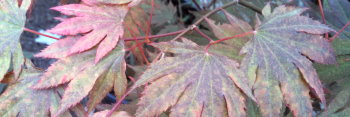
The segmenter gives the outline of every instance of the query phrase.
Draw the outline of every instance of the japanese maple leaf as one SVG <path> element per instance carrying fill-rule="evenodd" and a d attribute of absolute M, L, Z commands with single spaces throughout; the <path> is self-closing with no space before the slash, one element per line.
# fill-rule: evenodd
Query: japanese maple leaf
<path fill-rule="evenodd" d="M 16 0 L 1 0 L 0 3 L 0 66 L 1 64 L 0 73 L 0 81 L 2 80 L 4 75 L 6 74 L 10 67 L 12 63 L 14 70 L 16 78 L 17 78 L 20 72 L 22 67 L 21 67 L 24 62 L 24 59 L 21 46 L 19 40 L 20 40 L 20 36 L 23 31 L 26 19 L 26 12 L 31 4 L 31 0 L 23 0 L 20 7 L 18 5 L 18 1 Z"/>
<path fill-rule="evenodd" d="M 245 32 L 249 32 L 253 30 L 249 23 L 239 19 L 236 17 L 228 13 L 226 10 L 222 10 L 224 13 L 229 22 L 229 24 L 226 23 L 222 24 L 215 24 L 214 20 L 206 19 L 212 31 L 218 39 L 221 39 L 225 38 L 244 33 Z M 237 60 L 241 60 L 243 56 L 239 56 L 239 52 L 240 50 L 249 39 L 251 37 L 240 37 L 242 38 L 238 38 L 230 40 L 225 41 L 221 43 L 216 44 L 212 46 L 211 47 L 210 52 L 218 53 L 219 54 L 230 57 L 231 58 Z"/>
<path fill-rule="evenodd" d="M 309 93 L 309 86 L 314 90 L 323 104 L 325 104 L 325 99 L 322 85 L 314 68 L 313 68 L 311 60 L 325 64 L 332 64 L 336 62 L 334 54 L 330 44 L 320 35 L 333 30 L 329 28 L 329 27 L 300 14 L 306 9 L 283 6 L 278 6 L 272 13 L 269 5 L 263 9 L 263 14 L 265 18 L 261 23 L 258 19 L 257 22 L 257 26 L 254 34 L 254 38 L 245 45 L 241 51 L 241 53 L 245 53 L 246 55 L 242 61 L 242 68 L 247 74 L 254 91 L 254 95 L 262 112 L 263 116 L 274 116 L 279 114 L 281 110 L 283 99 L 295 116 L 311 116 L 312 112 L 312 108 Z"/>
<path fill-rule="evenodd" d="M 27 116 L 43 117 L 50 116 L 56 112 L 59 105 L 60 96 L 57 89 L 37 90 L 30 88 L 34 85 L 37 84 L 40 79 L 39 77 L 44 71 L 36 69 L 31 66 L 32 65 L 27 64 L 27 68 L 22 71 L 20 75 L 18 80 L 14 83 L 10 83 L 6 90 L 0 96 L 0 117 L 29 117 Z M 66 117 L 71 116 L 69 112 L 62 114 Z M 7 78 L 13 79 L 14 75 L 9 75 Z"/>
<path fill-rule="evenodd" d="M 246 116 L 245 110 L 244 95 L 245 94 L 254 99 L 243 74 L 238 68 L 238 64 L 234 61 L 224 56 L 206 53 L 203 48 L 200 47 L 196 44 L 184 38 L 182 43 L 174 41 L 168 42 L 164 42 L 153 45 L 165 52 L 170 52 L 175 54 L 175 57 L 167 57 L 160 60 L 150 66 L 135 84 L 132 88 L 135 88 L 148 83 L 151 82 L 144 92 L 144 94 L 139 103 L 140 105 L 137 111 L 137 116 L 147 117 L 157 115 L 171 107 L 171 117 L 176 116 L 182 117 L 193 116 L 202 116 L 206 117 L 215 116 L 221 117 L 234 116 Z"/>
<path fill-rule="evenodd" d="M 53 28 L 47 31 L 49 32 L 62 35 L 77 35 L 85 33 L 85 35 L 81 37 L 78 41 L 70 50 L 70 54 L 73 54 L 85 51 L 94 47 L 98 45 L 96 55 L 95 62 L 97 62 L 109 53 L 114 48 L 115 48 L 120 38 L 124 35 L 123 25 L 123 21 L 126 14 L 128 10 L 127 6 L 123 5 L 96 5 L 74 4 L 68 4 L 70 5 L 58 6 L 51 9 L 61 12 L 63 14 L 73 16 L 72 18 L 65 19 L 59 24 Z"/>
<path fill-rule="evenodd" d="M 90 4 L 128 4 L 129 7 L 132 7 L 137 5 L 143 0 L 83 0 L 85 3 Z"/>
<path fill-rule="evenodd" d="M 120 112 L 113 112 L 111 116 L 109 117 L 133 117 L 131 116 L 126 112 L 124 111 L 118 111 Z M 109 110 L 105 110 L 103 111 L 97 112 L 92 115 L 91 117 L 104 117 L 111 111 Z"/>
<path fill-rule="evenodd" d="M 339 30 L 346 24 L 350 21 L 350 2 L 347 0 L 325 0 L 323 6 L 324 4 L 324 9 L 325 17 L 327 21 L 327 24 L 331 24 L 329 25 L 336 29 Z M 340 34 L 340 38 L 343 39 L 350 39 L 350 28 L 345 28 L 345 30 Z"/>
<path fill-rule="evenodd" d="M 81 36 L 68 36 L 67 38 L 61 39 L 50 45 L 39 53 L 35 55 L 35 57 L 50 58 L 59 59 L 64 58 L 68 56 L 69 56 L 70 52 L 70 48 L 72 48 L 78 41 Z"/>
<path fill-rule="evenodd" d="M 90 112 L 110 91 L 114 87 L 115 94 L 119 97 L 124 94 L 127 84 L 127 80 L 125 74 L 126 65 L 124 57 L 125 52 L 123 48 L 124 48 L 123 41 L 120 41 L 118 47 L 111 51 L 111 53 L 102 59 L 97 63 L 94 62 L 94 56 L 97 50 L 93 49 L 79 54 L 59 59 L 58 61 L 48 68 L 48 71 L 42 75 L 41 80 L 33 88 L 40 89 L 44 89 L 57 86 L 65 83 L 70 82 L 65 90 L 61 104 L 59 109 L 56 115 L 58 115 L 79 102 L 86 96 L 89 94 L 88 108 Z M 68 38 L 68 40 L 61 40 L 56 43 L 58 43 L 61 41 L 69 42 L 69 40 L 77 38 Z"/>

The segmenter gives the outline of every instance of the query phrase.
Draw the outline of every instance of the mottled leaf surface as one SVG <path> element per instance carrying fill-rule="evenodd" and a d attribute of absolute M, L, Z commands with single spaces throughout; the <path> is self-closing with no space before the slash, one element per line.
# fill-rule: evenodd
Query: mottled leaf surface
<path fill-rule="evenodd" d="M 124 111 L 118 111 L 120 112 L 113 112 L 111 116 L 109 117 L 133 117 L 131 116 L 126 112 Z M 108 113 L 109 112 L 111 111 L 109 110 L 105 110 L 103 111 L 97 112 L 92 115 L 91 117 L 105 117 Z"/>
<path fill-rule="evenodd" d="M 338 39 L 333 40 L 332 43 L 334 49 L 337 56 L 337 63 L 336 65 L 332 65 L 314 64 L 315 67 L 317 71 L 321 81 L 325 84 L 330 84 L 334 82 L 342 83 L 343 81 L 347 81 L 350 76 L 350 71 L 349 73 L 350 67 L 350 55 L 349 57 L 350 51 L 350 40 L 346 40 L 337 38 Z"/>
<path fill-rule="evenodd" d="M 91 4 L 125 4 L 130 2 L 134 0 L 82 0 L 85 2 Z"/>
<path fill-rule="evenodd" d="M 70 52 L 70 48 L 72 48 L 76 43 L 79 39 L 80 37 L 75 36 L 72 36 L 59 40 L 56 42 L 50 45 L 39 53 L 34 56 L 36 57 L 49 58 L 53 58 L 57 59 L 64 58 L 68 56 L 69 56 Z"/>
<path fill-rule="evenodd" d="M 218 39 L 221 39 L 233 36 L 247 32 L 249 32 L 253 30 L 249 23 L 239 19 L 236 17 L 230 14 L 225 10 L 223 10 L 223 11 L 225 15 L 228 20 L 229 24 L 227 23 L 221 24 L 217 24 L 212 20 L 208 19 L 207 21 L 212 31 Z M 249 41 L 250 36 L 245 37 L 237 38 L 225 41 L 214 45 L 210 48 L 210 52 L 212 52 L 227 56 L 228 56 L 233 59 L 237 60 L 241 60 L 243 56 L 239 56 L 239 52 L 246 42 Z"/>
<path fill-rule="evenodd" d="M 158 115 L 165 111 L 171 107 L 170 117 L 194 117 L 198 116 L 207 117 L 217 116 L 221 117 L 234 116 L 240 117 L 246 116 L 244 94 L 245 94 L 254 99 L 252 96 L 251 89 L 248 87 L 246 79 L 241 71 L 237 68 L 238 64 L 234 61 L 224 56 L 209 54 L 203 51 L 204 49 L 200 47 L 196 44 L 184 38 L 182 43 L 174 41 L 168 42 L 162 42 L 158 44 L 154 44 L 154 46 L 165 52 L 170 52 L 175 54 L 175 57 L 167 57 L 160 60 L 150 66 L 132 88 L 136 88 L 149 82 L 151 83 L 146 89 L 143 96 L 140 100 L 136 116 L 145 117 Z"/>
<path fill-rule="evenodd" d="M 282 107 L 283 100 L 293 112 L 294 116 L 311 116 L 312 112 L 312 108 L 309 93 L 309 86 L 314 90 L 323 104 L 325 104 L 325 99 L 322 85 L 314 68 L 313 68 L 311 60 L 325 64 L 331 64 L 336 62 L 334 54 L 330 44 L 320 35 L 333 30 L 328 27 L 301 14 L 305 9 L 283 6 L 276 7 L 270 14 L 266 9 L 270 9 L 269 6 L 264 8 L 264 20 L 260 22 L 258 18 L 258 23 L 254 33 L 254 37 L 245 45 L 241 51 L 241 53 L 245 53 L 246 55 L 242 61 L 242 68 L 247 74 L 251 85 L 254 91 L 254 95 L 260 107 L 263 116 L 271 116 L 278 115 Z"/>
<path fill-rule="evenodd" d="M 324 9 L 325 17 L 327 21 L 327 25 L 328 23 L 333 28 L 339 30 L 347 23 L 350 21 L 350 2 L 347 0 L 324 0 L 323 5 L 324 5 Z M 345 28 L 345 30 L 340 34 L 339 38 L 344 39 L 350 39 L 350 28 Z"/>
<path fill-rule="evenodd" d="M 5 91 L 5 92 L 0 95 L 0 117 L 26 117 L 30 116 L 41 117 L 47 117 L 56 112 L 58 107 L 60 98 L 58 92 L 54 89 L 41 90 L 37 90 L 30 88 L 34 85 L 37 84 L 40 78 L 39 78 L 43 71 L 27 66 L 28 68 L 22 71 L 17 82 L 9 84 L 9 87 Z M 71 115 L 68 113 L 63 113 L 67 117 Z M 12 74 L 8 77 L 14 77 Z"/>
<path fill-rule="evenodd" d="M 350 116 L 350 107 L 349 109 L 350 101 L 350 71 L 349 73 L 350 67 L 350 47 L 349 49 L 350 44 L 350 40 L 346 40 L 338 38 L 334 40 L 333 39 L 332 44 L 335 50 L 337 57 L 337 64 L 335 65 L 330 65 L 314 64 L 315 68 L 316 68 L 321 81 L 326 86 L 328 94 L 327 99 L 330 99 L 329 103 L 327 107 L 328 111 L 321 114 L 320 117 L 341 117 Z"/>
<path fill-rule="evenodd" d="M 319 116 L 322 117 L 345 117 L 350 116 L 350 106 L 349 108 L 350 100 L 350 90 L 349 83 L 347 88 L 345 88 L 337 94 L 335 98 L 332 100 L 331 100 L 329 105 L 328 106 L 328 112 L 324 112 Z"/>
<path fill-rule="evenodd" d="M 127 6 L 123 5 L 96 5 L 74 4 L 70 4 L 68 5 L 60 6 L 52 8 L 52 9 L 60 12 L 65 15 L 74 16 L 64 20 L 53 28 L 47 31 L 49 32 L 61 35 L 75 35 L 84 34 L 72 48 L 70 48 L 70 54 L 73 54 L 82 52 L 92 48 L 98 45 L 96 55 L 95 62 L 98 62 L 100 60 L 116 47 L 119 40 L 124 34 L 123 23 L 128 10 Z"/>
<path fill-rule="evenodd" d="M 21 70 L 21 67 L 24 62 L 24 58 L 21 46 L 19 41 L 20 39 L 21 34 L 23 31 L 26 19 L 26 13 L 31 3 L 31 0 L 23 0 L 20 7 L 19 5 L 18 7 L 18 1 L 16 0 L 1 0 L 0 3 L 0 66 L 1 64 L 0 73 L 0 81 L 2 80 L 4 75 L 6 74 L 10 67 L 12 63 L 16 77 L 14 78 L 17 78 Z"/>
<path fill-rule="evenodd" d="M 67 109 L 73 106 L 82 100 L 86 96 L 90 93 L 88 106 L 90 111 L 108 94 L 110 90 L 114 87 L 115 94 L 119 97 L 124 93 L 126 89 L 127 81 L 125 75 L 125 71 L 126 65 L 124 57 L 125 53 L 123 49 L 124 48 L 123 44 L 119 44 L 111 53 L 104 58 L 98 63 L 94 63 L 94 56 L 97 50 L 95 49 L 88 51 L 75 55 L 64 58 L 59 59 L 58 61 L 48 68 L 48 71 L 44 73 L 39 83 L 33 87 L 39 89 L 44 89 L 57 86 L 65 83 L 69 82 L 68 86 L 65 90 L 58 114 L 62 113 Z"/>

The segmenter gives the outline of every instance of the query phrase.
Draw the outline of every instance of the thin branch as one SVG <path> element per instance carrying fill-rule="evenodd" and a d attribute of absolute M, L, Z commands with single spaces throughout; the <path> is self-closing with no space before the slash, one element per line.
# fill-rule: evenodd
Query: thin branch
<path fill-rule="evenodd" d="M 193 4 L 194 3 L 198 10 L 202 10 L 202 9 L 196 0 L 192 0 Z"/>
<path fill-rule="evenodd" d="M 216 0 L 212 0 L 206 7 L 205 5 L 205 8 L 209 8 L 213 5 L 214 5 L 215 2 L 216 4 Z"/>
<path fill-rule="evenodd" d="M 129 51 L 133 50 L 143 44 L 147 42 L 147 40 L 146 40 L 144 41 L 143 41 L 139 43 L 138 43 L 135 45 L 127 49 L 125 49 L 125 51 Z"/>
<path fill-rule="evenodd" d="M 346 23 L 342 28 L 343 29 L 340 29 L 332 38 L 331 37 L 329 41 L 331 42 L 337 37 L 350 25 L 350 20 L 348 23 L 347 21 L 347 25 Z"/>
<path fill-rule="evenodd" d="M 139 45 L 139 46 L 137 46 L 141 54 L 143 58 L 143 59 L 146 63 L 148 66 L 150 64 L 144 52 L 142 46 L 141 48 L 141 44 L 140 46 L 139 44 L 138 40 L 135 40 L 136 44 L 137 45 Z M 136 35 L 134 35 L 133 31 L 127 26 L 125 26 L 133 37 L 136 37 Z M 141 43 L 143 43 L 142 41 Z"/>
<path fill-rule="evenodd" d="M 127 91 L 118 101 L 113 107 L 106 115 L 106 117 L 110 117 L 115 110 L 118 109 L 122 102 L 126 97 L 128 95 L 134 90 L 132 89 L 131 89 Z"/>
<path fill-rule="evenodd" d="M 259 8 L 249 3 L 245 0 L 239 0 L 238 4 L 239 4 L 248 8 L 260 14 L 262 14 L 262 9 Z"/>
<path fill-rule="evenodd" d="M 24 31 L 30 32 L 35 34 L 43 36 L 57 40 L 60 40 L 60 38 L 58 38 L 48 35 L 41 33 L 31 29 L 25 28 L 24 27 Z"/>
<path fill-rule="evenodd" d="M 208 52 L 209 47 L 214 44 L 227 40 L 235 38 L 243 37 L 248 35 L 253 34 L 256 32 L 254 31 L 250 31 L 252 32 L 247 32 L 240 34 L 229 37 L 228 37 L 221 39 L 215 41 L 210 43 L 206 46 L 205 51 Z"/>
<path fill-rule="evenodd" d="M 214 40 L 212 39 L 204 33 L 199 30 L 198 27 L 196 27 L 193 29 L 203 37 L 205 38 L 210 42 L 212 42 Z"/>
<path fill-rule="evenodd" d="M 151 31 L 151 26 L 154 10 L 154 4 L 155 6 L 154 0 L 151 0 L 151 10 L 150 15 L 147 26 L 148 26 L 147 29 L 146 35 L 146 39 L 147 43 L 150 43 L 151 42 L 148 37 Z"/>
<path fill-rule="evenodd" d="M 187 28 L 181 33 L 174 38 L 173 40 L 175 40 L 181 37 L 187 33 L 188 31 L 193 30 L 193 27 L 195 27 L 201 23 L 205 18 L 207 18 L 217 12 L 223 9 L 231 6 L 237 3 L 241 5 L 251 9 L 260 14 L 262 14 L 261 11 L 262 10 L 258 8 L 253 5 L 252 5 L 246 1 L 239 0 L 238 2 L 236 1 L 230 2 L 224 5 L 209 12 L 203 16 L 198 20 L 191 26 Z"/>
<path fill-rule="evenodd" d="M 182 33 L 182 32 L 186 30 L 179 30 L 179 31 L 167 33 L 163 34 L 155 35 L 148 36 L 148 39 L 158 38 L 163 37 L 170 36 Z M 126 38 L 122 39 L 125 41 L 129 41 L 142 40 L 143 40 L 147 38 L 144 36 L 142 37 L 128 38 Z"/>

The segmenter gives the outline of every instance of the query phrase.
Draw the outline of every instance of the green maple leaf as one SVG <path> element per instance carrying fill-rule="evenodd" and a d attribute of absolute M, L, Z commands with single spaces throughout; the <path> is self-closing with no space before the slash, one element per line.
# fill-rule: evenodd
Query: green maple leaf
<path fill-rule="evenodd" d="M 118 47 L 111 51 L 112 52 L 96 64 L 94 61 L 94 56 L 97 52 L 96 48 L 85 52 L 67 57 L 59 58 L 59 60 L 51 66 L 49 67 L 47 72 L 42 75 L 40 82 L 33 87 L 39 89 L 44 89 L 57 86 L 65 83 L 70 82 L 65 90 L 61 103 L 59 111 L 55 114 L 57 115 L 63 112 L 69 108 L 73 106 L 82 100 L 85 96 L 89 95 L 88 107 L 88 111 L 92 111 L 95 106 L 108 94 L 110 90 L 114 87 L 114 91 L 117 96 L 120 97 L 124 94 L 127 84 L 127 80 L 125 74 L 126 65 L 124 57 L 125 54 L 123 42 L 122 40 L 118 46 Z M 59 41 L 52 45 L 57 47 L 48 47 L 41 55 L 39 52 L 39 56 L 47 56 L 45 55 L 53 51 L 58 51 L 57 48 L 58 47 L 68 43 L 65 42 L 75 42 L 76 38 L 68 38 Z M 61 49 L 66 53 L 70 49 L 64 48 Z M 75 44 L 70 44 L 65 46 L 71 46 Z M 54 58 L 58 56 L 51 56 Z"/>
<path fill-rule="evenodd" d="M 135 84 L 132 88 L 135 88 L 148 83 L 151 82 L 144 92 L 144 94 L 139 103 L 140 105 L 137 111 L 137 116 L 153 116 L 157 115 L 171 107 L 171 112 L 170 116 L 179 116 L 183 117 L 194 116 L 217 116 L 221 117 L 234 116 L 245 116 L 246 114 L 245 110 L 244 95 L 245 94 L 252 98 L 251 90 L 248 86 L 243 73 L 237 68 L 238 64 L 234 61 L 224 56 L 206 53 L 203 48 L 200 47 L 196 44 L 184 38 L 182 43 L 174 41 L 168 42 L 164 42 L 153 45 L 165 52 L 170 52 L 175 54 L 175 57 L 167 57 L 160 60 L 150 66 Z"/>
<path fill-rule="evenodd" d="M 350 89 L 349 85 L 350 83 L 348 83 L 346 88 L 345 88 L 339 92 L 338 93 L 333 100 L 331 100 L 329 105 L 328 106 L 328 111 L 326 112 L 321 113 L 320 117 L 346 117 L 350 115 L 350 109 L 349 104 L 350 100 Z"/>
<path fill-rule="evenodd" d="M 27 68 L 22 71 L 20 75 L 18 80 L 14 83 L 10 83 L 7 89 L 0 96 L 0 117 L 26 117 L 30 116 L 41 117 L 47 117 L 56 112 L 58 108 L 60 99 L 61 99 L 57 89 L 37 90 L 30 88 L 38 83 L 40 75 L 44 72 L 33 67 L 27 63 Z M 72 117 L 69 113 L 62 114 L 66 117 Z M 6 78 L 13 79 L 14 75 L 10 75 Z M 27 62 L 29 61 L 31 60 L 27 60 Z"/>
<path fill-rule="evenodd" d="M 326 88 L 330 90 L 330 95 L 328 96 L 331 101 L 330 100 L 327 108 L 328 108 L 327 112 L 324 112 L 319 116 L 324 117 L 340 117 L 349 116 L 350 114 L 350 110 L 349 106 L 350 98 L 350 71 L 349 73 L 350 65 L 350 55 L 349 57 L 350 50 L 349 46 L 350 44 L 350 40 L 346 40 L 336 39 L 332 41 L 332 43 L 334 48 L 337 56 L 337 64 L 335 65 L 326 65 L 316 64 L 314 65 L 319 75 L 321 80 L 328 87 Z"/>
<path fill-rule="evenodd" d="M 326 19 L 328 24 L 332 26 L 332 28 L 339 30 L 348 22 L 350 21 L 350 2 L 347 0 L 326 0 L 323 2 L 324 8 L 325 17 Z M 339 38 L 344 39 L 350 39 L 350 28 L 346 28 L 340 35 Z"/>
<path fill-rule="evenodd" d="M 245 45 L 241 51 L 241 53 L 245 53 L 246 55 L 242 61 L 242 68 L 248 75 L 249 80 L 254 92 L 255 97 L 260 108 L 263 116 L 274 116 L 279 114 L 282 107 L 283 99 L 295 116 L 311 116 L 312 112 L 312 108 L 309 93 L 309 86 L 314 90 L 323 104 L 325 104 L 325 99 L 322 85 L 314 68 L 313 68 L 311 60 L 325 64 L 331 64 L 336 63 L 334 54 L 330 44 L 320 35 L 333 30 L 328 27 L 301 14 L 306 9 L 282 6 L 277 7 L 272 13 L 269 5 L 268 5 L 263 10 L 263 14 L 265 18 L 261 23 L 259 19 L 257 21 L 257 26 L 254 33 L 254 38 Z"/>
<path fill-rule="evenodd" d="M 10 67 L 11 63 L 12 63 L 16 78 L 17 78 L 21 70 L 24 59 L 21 46 L 19 41 L 20 39 L 21 34 L 23 31 L 26 19 L 26 12 L 31 4 L 31 0 L 23 0 L 20 7 L 18 5 L 18 1 L 16 0 L 1 0 L 0 3 L 0 66 L 1 64 L 0 73 L 0 81 L 2 80 L 4 75 L 6 74 Z"/>

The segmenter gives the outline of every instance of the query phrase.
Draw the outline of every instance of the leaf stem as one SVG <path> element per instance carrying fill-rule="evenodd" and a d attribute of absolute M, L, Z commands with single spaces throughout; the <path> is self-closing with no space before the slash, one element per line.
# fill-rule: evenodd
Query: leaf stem
<path fill-rule="evenodd" d="M 154 8 L 154 3 L 155 5 L 154 0 L 151 0 L 151 10 L 150 15 L 147 26 L 146 39 L 147 43 L 148 43 L 152 42 L 149 40 L 149 35 L 151 31 L 151 25 L 153 16 Z"/>
<path fill-rule="evenodd" d="M 139 40 L 135 40 L 137 46 L 140 52 L 143 59 L 146 63 L 148 66 L 150 64 L 145 54 L 142 46 L 141 45 L 144 43 L 142 42 L 140 43 L 142 43 L 140 46 L 138 41 Z M 125 26 L 133 37 L 136 37 L 136 35 L 134 35 L 133 31 L 127 26 Z"/>
<path fill-rule="evenodd" d="M 44 36 L 50 38 L 57 40 L 60 40 L 60 38 L 58 38 L 48 35 L 41 33 L 31 29 L 25 28 L 24 27 L 24 31 L 30 32 L 35 34 Z"/>
<path fill-rule="evenodd" d="M 196 0 L 192 0 L 193 4 L 194 3 L 198 10 L 202 10 L 202 9 Z"/>
<path fill-rule="evenodd" d="M 194 30 L 198 33 L 203 37 L 205 38 L 210 42 L 212 42 L 214 40 L 212 39 L 204 33 L 197 28 L 199 27 L 194 27 Z"/>
<path fill-rule="evenodd" d="M 118 101 L 113 107 L 106 115 L 106 117 L 110 117 L 115 110 L 118 109 L 122 102 L 126 97 L 128 95 L 133 91 L 133 89 L 129 89 Z"/>
<path fill-rule="evenodd" d="M 332 38 L 331 37 L 329 41 L 331 42 L 337 37 L 350 25 L 350 21 L 348 22 L 346 22 L 348 23 L 344 25 Z"/>
<path fill-rule="evenodd" d="M 326 23 L 325 16 L 323 8 L 322 0 L 318 0 L 319 9 L 322 17 L 322 21 L 325 25 Z M 329 37 L 329 33 L 327 31 L 326 35 L 326 39 L 330 38 Z"/>
<path fill-rule="evenodd" d="M 256 32 L 254 31 L 250 31 L 252 32 L 247 32 L 240 34 L 229 37 L 228 37 L 214 41 L 208 44 L 205 49 L 205 52 L 208 52 L 209 47 L 214 44 L 227 40 L 235 38 L 243 37 L 248 35 L 253 34 Z"/>

